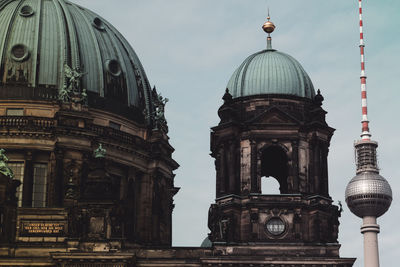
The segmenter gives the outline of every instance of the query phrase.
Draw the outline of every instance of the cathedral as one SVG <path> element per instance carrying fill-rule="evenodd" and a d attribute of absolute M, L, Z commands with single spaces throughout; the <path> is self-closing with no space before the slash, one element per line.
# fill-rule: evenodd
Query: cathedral
<path fill-rule="evenodd" d="M 209 233 L 201 247 L 172 247 L 172 217 L 175 196 L 180 190 L 174 184 L 174 171 L 180 166 L 173 158 L 174 147 L 170 146 L 164 109 L 167 99 L 151 86 L 138 56 L 124 37 L 108 22 L 90 10 L 65 0 L 0 0 L 0 266 L 108 267 L 163 266 L 211 267 L 218 266 L 331 267 L 351 267 L 356 259 L 340 257 L 338 237 L 341 206 L 334 205 L 328 189 L 328 151 L 334 131 L 325 120 L 324 99 L 298 61 L 291 56 L 275 49 L 270 36 L 276 26 L 268 19 L 262 29 L 268 34 L 267 48 L 248 56 L 232 75 L 225 89 L 220 90 L 223 104 L 216 112 L 221 120 L 211 130 L 211 156 L 215 162 L 216 203 L 210 203 L 208 218 Z M 279 194 L 262 194 L 261 177 L 273 177 L 279 184 Z"/>

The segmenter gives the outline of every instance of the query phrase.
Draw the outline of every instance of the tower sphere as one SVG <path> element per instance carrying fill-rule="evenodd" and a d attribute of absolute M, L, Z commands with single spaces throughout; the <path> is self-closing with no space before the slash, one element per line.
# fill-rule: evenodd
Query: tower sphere
<path fill-rule="evenodd" d="M 264 23 L 262 27 L 265 32 L 269 34 L 273 32 L 274 31 L 276 26 L 275 26 L 273 22 L 269 21 L 269 17 L 268 20 L 268 21 Z"/>
<path fill-rule="evenodd" d="M 358 174 L 350 181 L 346 188 L 345 197 L 347 205 L 354 214 L 359 217 L 371 216 L 378 217 L 384 214 L 390 207 L 392 200 L 392 191 L 390 186 L 384 177 L 375 172 L 367 171 Z"/>

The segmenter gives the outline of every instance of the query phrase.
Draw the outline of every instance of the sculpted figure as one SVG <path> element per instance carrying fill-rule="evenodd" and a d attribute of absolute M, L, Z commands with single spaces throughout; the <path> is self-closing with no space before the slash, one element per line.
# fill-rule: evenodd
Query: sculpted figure
<path fill-rule="evenodd" d="M 11 178 L 14 178 L 14 175 L 12 171 L 8 166 L 7 163 L 9 160 L 5 154 L 5 150 L 4 149 L 0 149 L 0 173 Z"/>

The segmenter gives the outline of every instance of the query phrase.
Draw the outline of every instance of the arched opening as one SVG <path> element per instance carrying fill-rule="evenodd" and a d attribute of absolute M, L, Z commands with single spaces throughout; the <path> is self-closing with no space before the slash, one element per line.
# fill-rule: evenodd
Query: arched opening
<path fill-rule="evenodd" d="M 261 193 L 267 195 L 271 195 L 280 194 L 280 185 L 278 181 L 273 177 L 267 177 L 263 176 L 261 179 Z"/>
<path fill-rule="evenodd" d="M 279 190 L 278 194 L 286 194 L 288 191 L 287 179 L 288 175 L 288 160 L 285 151 L 281 147 L 277 146 L 271 146 L 263 150 L 261 158 L 261 177 L 268 177 L 267 179 L 263 178 L 261 184 L 263 184 L 263 180 L 265 180 L 266 186 L 272 186 L 272 188 L 262 188 L 261 194 L 265 194 L 267 192 L 274 191 L 273 188 L 277 186 L 268 180 L 273 180 L 274 177 L 279 184 Z"/>

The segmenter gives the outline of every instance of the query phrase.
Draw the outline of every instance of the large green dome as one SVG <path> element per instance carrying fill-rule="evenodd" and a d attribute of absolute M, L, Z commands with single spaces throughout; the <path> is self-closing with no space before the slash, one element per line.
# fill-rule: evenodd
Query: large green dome
<path fill-rule="evenodd" d="M 315 95 L 314 88 L 310 78 L 297 60 L 287 54 L 271 49 L 266 49 L 254 54 L 250 56 L 239 66 L 230 79 L 227 87 L 234 98 L 247 96 L 276 94 L 283 95 L 289 95 L 310 98 L 312 99 Z"/>
<path fill-rule="evenodd" d="M 130 117 L 138 117 L 142 119 L 144 110 L 148 113 L 152 113 L 152 101 L 150 85 L 143 67 L 137 55 L 125 38 L 108 22 L 93 12 L 66 0 L 0 0 L 0 99 L 32 99 L 55 100 L 66 85 L 70 69 L 77 70 L 82 74 L 79 79 L 81 89 L 87 90 L 89 106 L 104 109 Z"/>

